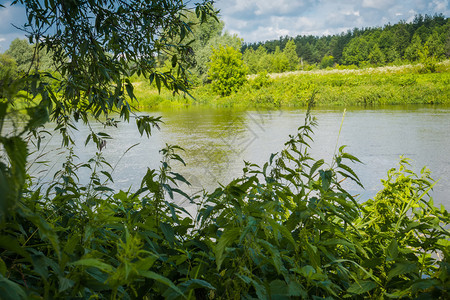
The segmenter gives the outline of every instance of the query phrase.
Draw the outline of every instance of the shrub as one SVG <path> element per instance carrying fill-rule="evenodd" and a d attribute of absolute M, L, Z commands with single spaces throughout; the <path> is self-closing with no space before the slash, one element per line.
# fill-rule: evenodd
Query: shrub
<path fill-rule="evenodd" d="M 217 49 L 213 49 L 213 53 L 210 59 L 210 63 L 208 73 L 209 77 L 212 82 L 213 90 L 223 96 L 230 95 L 231 93 L 236 91 L 246 82 L 247 68 L 242 59 L 241 53 L 232 47 L 228 46 L 221 46 Z"/>

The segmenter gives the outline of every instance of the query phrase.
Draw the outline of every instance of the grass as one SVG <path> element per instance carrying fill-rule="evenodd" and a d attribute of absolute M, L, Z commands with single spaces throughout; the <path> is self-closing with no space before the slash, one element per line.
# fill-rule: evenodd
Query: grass
<path fill-rule="evenodd" d="M 168 91 L 163 89 L 159 94 L 156 87 L 140 78 L 134 78 L 135 93 L 139 101 L 137 106 L 148 108 L 168 107 L 192 105 L 208 105 L 220 107 L 298 107 L 305 106 L 312 93 L 316 91 L 316 101 L 318 106 L 369 105 L 402 104 L 450 104 L 450 61 L 447 60 L 437 65 L 436 73 L 424 73 L 424 67 L 419 64 L 415 65 L 395 66 L 361 69 L 337 70 L 339 69 L 288 72 L 280 74 L 269 74 L 267 78 L 259 78 L 253 75 L 248 77 L 248 81 L 238 92 L 226 97 L 222 97 L 214 93 L 209 84 L 193 88 L 190 92 L 194 99 L 187 95 L 173 95 Z"/>

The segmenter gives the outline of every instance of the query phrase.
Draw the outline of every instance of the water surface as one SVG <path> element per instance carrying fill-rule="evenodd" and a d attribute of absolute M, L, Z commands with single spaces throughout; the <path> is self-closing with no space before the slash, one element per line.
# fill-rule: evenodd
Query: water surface
<path fill-rule="evenodd" d="M 187 165 L 175 164 L 174 169 L 189 179 L 192 184 L 189 192 L 194 193 L 204 189 L 210 191 L 217 187 L 218 183 L 227 184 L 231 179 L 241 175 L 245 160 L 262 165 L 269 158 L 271 153 L 279 152 L 290 135 L 295 133 L 298 127 L 304 123 L 305 109 L 256 110 L 217 109 L 201 107 L 192 107 L 146 112 L 142 113 L 162 117 L 164 123 L 159 131 L 155 130 L 150 138 L 140 137 L 135 124 L 121 123 L 118 128 L 103 129 L 98 123 L 94 125 L 96 130 L 109 132 L 115 138 L 108 142 L 103 154 L 115 167 L 113 174 L 115 180 L 114 187 L 118 189 L 138 188 L 142 177 L 148 168 L 158 168 L 161 157 L 158 151 L 167 144 L 177 144 L 186 150 L 180 153 Z M 450 106 L 388 106 L 372 108 L 347 108 L 340 136 L 339 131 L 344 108 L 323 109 L 317 107 L 312 114 L 317 117 L 319 125 L 315 132 L 311 152 L 313 157 L 317 159 L 324 158 L 326 162 L 330 163 L 337 145 L 348 145 L 346 151 L 356 156 L 365 164 L 352 165 L 365 187 L 364 191 L 353 183 L 347 186 L 362 201 L 374 196 L 382 187 L 380 179 L 386 178 L 387 171 L 397 165 L 401 155 L 410 158 L 413 170 L 419 172 L 424 165 L 431 169 L 433 178 L 440 179 L 432 193 L 436 203 L 443 203 L 448 210 L 450 206 L 450 158 L 448 154 L 450 146 Z M 73 133 L 79 144 L 75 150 L 81 160 L 87 160 L 97 152 L 93 146 L 83 147 L 87 129 L 80 125 L 80 130 Z M 64 160 L 64 154 L 52 151 L 52 169 L 42 169 L 42 175 L 51 175 Z M 48 142 L 47 150 L 57 148 L 59 142 L 57 137 Z M 139 142 L 139 144 L 125 153 L 127 149 Z"/>

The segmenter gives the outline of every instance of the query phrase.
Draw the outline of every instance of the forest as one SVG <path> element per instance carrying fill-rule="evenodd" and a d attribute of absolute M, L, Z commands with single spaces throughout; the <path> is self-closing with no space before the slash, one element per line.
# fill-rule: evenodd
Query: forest
<path fill-rule="evenodd" d="M 262 55 L 273 54 L 272 60 L 279 61 L 267 69 L 261 69 L 260 62 L 251 64 L 250 70 L 254 73 L 264 70 L 271 72 L 279 72 L 295 70 L 299 68 L 297 60 L 301 59 L 300 68 L 306 69 L 311 65 L 316 65 L 321 68 L 331 67 L 335 64 L 348 66 L 353 65 L 357 66 L 382 65 L 404 61 L 415 62 L 420 60 L 421 53 L 428 50 L 428 55 L 433 56 L 440 60 L 450 57 L 449 19 L 441 15 L 422 15 L 418 14 L 410 24 L 403 21 L 393 25 L 389 24 L 379 28 L 355 28 L 339 35 L 317 37 L 313 36 L 282 37 L 278 40 L 244 44 L 241 50 L 248 61 L 252 61 L 254 53 L 261 58 Z M 281 53 L 284 53 L 284 58 Z"/>
<path fill-rule="evenodd" d="M 436 183 L 427 167 L 415 173 L 408 158 L 401 157 L 399 165 L 388 170 L 380 191 L 371 199 L 360 201 L 344 187 L 345 181 L 364 187 L 352 166 L 363 163 L 343 146 L 336 147 L 330 164 L 309 154 L 318 122 L 312 114 L 315 104 L 377 104 L 390 101 L 391 97 L 406 102 L 449 103 L 449 20 L 441 16 L 419 16 L 411 23 L 401 23 L 380 28 L 357 29 L 337 36 L 284 38 L 251 45 L 225 32 L 212 1 L 204 0 L 189 7 L 183 1 L 99 0 L 17 0 L 12 3 L 26 6 L 28 40 L 15 40 L 0 59 L 0 298 L 5 299 L 423 299 L 448 299 L 450 295 L 450 251 L 449 214 L 445 207 L 435 205 L 431 192 Z M 147 101 L 199 104 L 231 105 L 247 101 L 246 105 L 306 107 L 304 120 L 285 143 L 282 151 L 273 154 L 261 165 L 246 162 L 241 175 L 215 187 L 212 192 L 190 195 L 182 186 L 191 184 L 173 166 L 184 164 L 182 148 L 168 144 L 162 149 L 160 167 L 147 169 L 137 189 L 115 190 L 112 162 L 105 159 L 103 149 L 112 136 L 91 126 L 95 121 L 105 128 L 115 129 L 123 122 L 134 122 L 140 135 L 148 138 L 165 124 L 161 118 L 138 110 Z M 53 158 L 45 156 L 45 139 L 59 136 L 67 158 L 45 185 L 30 170 L 30 166 L 51 164 Z M 73 149 L 79 146 L 94 145 L 96 151 L 89 160 L 80 162 Z M 193 215 L 173 200 L 179 196 L 198 208 Z M 74 137 L 82 123 L 88 130 L 81 143 Z M 277 77 L 273 73 L 298 70 L 298 74 Z M 322 74 L 320 69 L 334 69 Z"/>

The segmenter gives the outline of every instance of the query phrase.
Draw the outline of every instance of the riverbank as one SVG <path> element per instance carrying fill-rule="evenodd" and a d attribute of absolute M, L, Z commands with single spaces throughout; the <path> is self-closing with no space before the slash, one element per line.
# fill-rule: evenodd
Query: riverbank
<path fill-rule="evenodd" d="M 207 105 L 223 107 L 304 107 L 315 90 L 316 93 L 316 105 L 322 106 L 373 105 L 398 104 L 450 104 L 450 60 L 436 64 L 436 73 L 425 73 L 422 65 L 412 65 L 372 68 L 353 70 L 339 70 L 335 69 L 327 70 L 301 71 L 278 74 L 272 74 L 249 76 L 248 81 L 237 93 L 224 97 L 215 94 L 209 84 L 193 88 L 190 92 L 193 98 L 186 94 L 174 96 L 164 89 L 159 94 L 156 88 L 138 77 L 134 79 L 135 93 L 139 101 L 137 106 L 144 108 L 151 108 L 193 105 Z"/>

